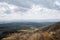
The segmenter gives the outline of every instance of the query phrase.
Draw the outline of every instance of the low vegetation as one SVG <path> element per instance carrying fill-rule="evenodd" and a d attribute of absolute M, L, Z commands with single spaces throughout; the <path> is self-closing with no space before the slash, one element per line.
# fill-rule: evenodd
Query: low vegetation
<path fill-rule="evenodd" d="M 56 30 L 55 32 L 51 31 L 52 32 L 43 32 L 39 30 L 35 30 L 37 31 L 31 32 L 26 31 L 28 32 L 25 31 L 24 33 L 24 31 L 20 33 L 15 33 L 11 34 L 1 40 L 60 40 L 60 30 Z"/>
<path fill-rule="evenodd" d="M 50 26 L 48 26 L 49 29 L 45 29 L 43 28 L 45 31 L 42 30 L 42 29 L 37 29 L 37 30 L 19 30 L 16 32 L 7 35 L 3 38 L 1 40 L 60 40 L 60 23 L 57 23 Z M 47 30 L 49 30 L 47 31 Z M 47 28 L 47 27 L 46 27 Z M 55 28 L 55 29 L 54 29 Z M 57 28 L 57 29 L 56 28 Z M 50 30 L 51 29 L 51 30 Z"/>

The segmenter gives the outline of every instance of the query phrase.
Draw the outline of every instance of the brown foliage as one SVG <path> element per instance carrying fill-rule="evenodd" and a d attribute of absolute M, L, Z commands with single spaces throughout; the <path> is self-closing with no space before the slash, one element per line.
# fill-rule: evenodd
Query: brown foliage
<path fill-rule="evenodd" d="M 3 40 L 60 40 L 60 29 L 58 30 L 57 30 L 53 32 L 54 31 L 48 32 L 43 32 L 39 30 L 34 31 L 36 32 L 31 33 L 25 32 L 27 33 L 24 32 L 20 33 L 16 33 L 12 34 L 7 37 L 2 39 Z"/>

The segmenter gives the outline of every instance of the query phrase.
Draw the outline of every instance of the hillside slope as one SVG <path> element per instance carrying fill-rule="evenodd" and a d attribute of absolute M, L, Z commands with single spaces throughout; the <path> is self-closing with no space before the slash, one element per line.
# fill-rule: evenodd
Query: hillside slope
<path fill-rule="evenodd" d="M 2 40 L 60 40 L 60 22 L 58 22 L 52 25 L 47 26 L 47 27 L 42 28 L 42 30 L 39 29 L 32 32 L 24 31 L 17 33 L 18 32 L 11 34 L 7 35 L 4 39 L 3 37 Z"/>
<path fill-rule="evenodd" d="M 44 31 L 55 31 L 59 29 L 60 29 L 60 22 L 56 22 L 58 23 L 55 23 L 51 25 L 47 26 L 41 29 Z"/>

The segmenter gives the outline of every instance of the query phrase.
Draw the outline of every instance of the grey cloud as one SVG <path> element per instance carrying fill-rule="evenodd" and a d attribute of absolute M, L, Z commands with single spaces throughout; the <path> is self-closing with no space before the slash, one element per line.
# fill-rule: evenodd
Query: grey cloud
<path fill-rule="evenodd" d="M 58 0 L 0 0 L 0 2 L 5 2 L 19 6 L 19 11 L 25 12 L 26 11 L 30 9 L 32 5 L 32 4 L 41 5 L 47 8 L 51 9 L 60 10 L 60 7 L 55 5 L 54 2 Z"/>
<path fill-rule="evenodd" d="M 10 4 L 15 4 L 13 5 L 19 6 L 19 10 L 22 11 L 26 11 L 31 8 L 32 4 L 33 3 L 28 0 L 0 0 L 0 2 L 6 2 Z"/>
<path fill-rule="evenodd" d="M 59 6 L 57 6 L 53 3 L 58 0 L 36 0 L 38 1 L 34 0 L 30 0 L 37 5 L 41 5 L 47 8 L 51 9 L 55 9 L 60 10 Z"/>

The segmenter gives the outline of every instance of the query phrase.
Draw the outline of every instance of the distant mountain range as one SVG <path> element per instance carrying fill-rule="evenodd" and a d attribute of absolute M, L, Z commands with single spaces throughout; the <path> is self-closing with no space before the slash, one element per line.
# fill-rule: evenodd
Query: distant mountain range
<path fill-rule="evenodd" d="M 60 20 L 60 19 L 45 19 L 35 20 L 37 19 L 31 20 L 24 20 L 20 19 L 22 20 L 9 20 L 11 21 L 5 20 L 0 20 L 0 24 L 8 23 L 17 22 L 38 22 L 36 23 L 45 22 L 59 22 Z"/>
<path fill-rule="evenodd" d="M 31 29 L 31 27 L 39 28 L 43 26 L 49 25 L 55 23 L 53 22 L 39 22 L 41 23 L 33 22 L 12 22 L 14 23 L 10 23 L 0 24 L 0 30 L 5 30 L 3 31 L 8 30 L 16 30 L 27 29 Z"/>

